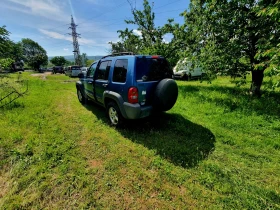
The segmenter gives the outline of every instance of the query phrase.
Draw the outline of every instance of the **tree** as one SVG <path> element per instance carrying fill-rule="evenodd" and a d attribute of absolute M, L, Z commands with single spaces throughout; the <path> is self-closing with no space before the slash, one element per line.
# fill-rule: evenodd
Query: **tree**
<path fill-rule="evenodd" d="M 23 50 L 23 55 L 24 59 L 28 64 L 29 65 L 36 70 L 39 70 L 40 66 L 43 65 L 47 65 L 48 61 L 48 59 L 46 51 L 36 42 L 30 39 L 26 38 L 24 39 L 22 39 L 21 44 L 22 42 Z"/>
<path fill-rule="evenodd" d="M 10 58 L 2 58 L 4 59 L 0 59 L 0 69 L 7 70 L 11 69 L 11 67 L 14 62 L 15 61 Z"/>
<path fill-rule="evenodd" d="M 94 61 L 95 60 L 88 59 L 86 63 L 86 66 L 89 67 Z"/>
<path fill-rule="evenodd" d="M 142 11 L 134 8 L 131 3 L 131 9 L 133 17 L 133 20 L 125 20 L 125 23 L 135 25 L 137 28 L 134 30 L 130 30 L 127 28 L 124 30 L 118 30 L 119 36 L 122 40 L 116 43 L 110 42 L 109 43 L 111 46 L 111 53 L 115 53 L 119 52 L 126 51 L 132 52 L 136 54 L 148 54 L 161 55 L 165 57 L 170 61 L 171 65 L 175 65 L 179 58 L 180 48 L 173 46 L 174 42 L 166 43 L 163 38 L 164 35 L 171 32 L 178 24 L 176 26 L 171 24 L 167 27 L 156 27 L 154 22 L 155 16 L 154 12 L 153 12 L 148 0 L 144 0 L 143 5 L 144 9 Z"/>
<path fill-rule="evenodd" d="M 67 60 L 62 56 L 56 56 L 54 57 L 49 61 L 54 65 L 57 66 L 64 66 L 67 62 Z"/>
<path fill-rule="evenodd" d="M 256 56 L 259 49 L 267 44 L 266 40 L 270 39 L 271 33 L 277 39 L 279 39 L 279 22 L 263 16 L 258 15 L 257 11 L 260 6 L 265 7 L 276 1 L 238 0 L 223 0 L 218 2 L 210 0 L 196 0 L 191 3 L 189 12 L 184 12 L 185 22 L 185 31 L 187 34 L 187 40 L 188 48 L 185 55 L 190 58 L 193 62 L 200 65 L 214 74 L 221 72 L 233 75 L 246 73 L 246 71 L 251 71 L 252 77 L 252 81 L 250 90 L 253 95 L 260 96 L 260 89 L 262 84 L 265 68 L 260 68 L 259 64 L 263 62 L 266 58 L 260 56 Z"/>
<path fill-rule="evenodd" d="M 82 58 L 81 58 L 83 66 L 86 66 L 88 60 L 87 55 L 88 54 L 84 53 L 82 54 Z"/>
<path fill-rule="evenodd" d="M 21 62 L 24 58 L 23 53 L 23 47 L 21 42 L 16 43 L 12 42 L 10 44 L 10 53 L 9 57 L 13 59 L 17 62 Z"/>
<path fill-rule="evenodd" d="M 9 38 L 9 36 L 10 32 L 6 30 L 5 26 L 1 26 L 3 27 L 0 27 L 0 58 L 8 58 L 10 53 L 9 54 L 10 48 L 10 44 L 12 43 Z"/>
<path fill-rule="evenodd" d="M 6 30 L 5 26 L 1 27 L 0 28 L 0 54 L 1 64 L 2 68 L 16 70 L 16 67 L 18 67 L 21 69 L 22 69 L 24 64 L 22 60 L 23 58 L 23 50 L 22 45 L 19 41 L 19 43 L 15 43 L 9 39 L 9 36 L 10 32 Z"/>
<path fill-rule="evenodd" d="M 280 86 L 280 82 L 279 80 L 274 83 L 272 82 L 272 77 L 276 75 L 280 76 L 280 70 L 279 66 L 280 62 L 280 46 L 278 38 L 279 37 L 274 34 L 279 32 L 279 28 L 278 26 L 277 30 L 273 31 L 274 33 L 269 34 L 270 35 L 269 39 L 263 41 L 265 43 L 259 42 L 259 46 L 258 51 L 256 57 L 259 58 L 265 58 L 260 63 L 256 65 L 256 68 L 259 68 L 267 70 L 269 72 L 268 75 L 271 79 L 270 81 L 271 83 L 272 89 L 273 89 Z M 279 21 L 280 15 L 280 1 L 276 1 L 275 3 L 272 3 L 268 5 L 266 4 L 260 4 L 256 11 L 257 11 L 258 15 L 267 18 L 271 19 L 276 22 Z"/>

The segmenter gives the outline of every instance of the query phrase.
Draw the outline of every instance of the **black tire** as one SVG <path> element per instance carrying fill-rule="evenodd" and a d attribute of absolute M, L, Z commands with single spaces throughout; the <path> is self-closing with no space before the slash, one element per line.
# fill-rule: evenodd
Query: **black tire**
<path fill-rule="evenodd" d="M 176 102 L 178 95 L 178 87 L 176 82 L 172 79 L 163 79 L 157 86 L 155 91 L 155 95 L 153 103 L 154 110 L 157 111 L 167 111 L 171 109 L 174 105 Z"/>
<path fill-rule="evenodd" d="M 187 78 L 188 81 L 191 81 L 191 74 L 189 74 Z"/>
<path fill-rule="evenodd" d="M 202 73 L 201 76 L 201 80 L 203 80 L 205 78 L 206 74 L 204 73 Z"/>
<path fill-rule="evenodd" d="M 124 120 L 124 119 L 119 109 L 118 105 L 114 102 L 109 102 L 106 107 L 107 115 L 110 121 L 110 124 L 113 126 L 117 126 L 115 127 L 122 125 Z"/>
<path fill-rule="evenodd" d="M 87 100 L 84 94 L 81 90 L 81 88 L 77 88 L 77 95 L 78 99 L 81 104 L 85 104 Z"/>

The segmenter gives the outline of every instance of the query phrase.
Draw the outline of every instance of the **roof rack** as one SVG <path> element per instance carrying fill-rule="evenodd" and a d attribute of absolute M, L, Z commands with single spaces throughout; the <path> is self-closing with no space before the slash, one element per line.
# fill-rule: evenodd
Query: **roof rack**
<path fill-rule="evenodd" d="M 102 58 L 102 59 L 108 57 L 118 56 L 125 55 L 136 55 L 132 52 L 117 52 L 119 53 L 115 53 L 108 55 L 107 55 L 103 57 Z"/>

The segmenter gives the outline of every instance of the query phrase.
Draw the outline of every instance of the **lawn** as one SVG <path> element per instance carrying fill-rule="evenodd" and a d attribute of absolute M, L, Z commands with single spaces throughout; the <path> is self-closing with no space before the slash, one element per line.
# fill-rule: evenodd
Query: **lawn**
<path fill-rule="evenodd" d="M 79 103 L 76 95 L 75 80 L 63 75 L 31 76 L 31 72 L 24 72 L 21 79 L 28 80 L 28 94 L 0 110 L 0 209 L 280 209 L 280 90 L 273 92 L 266 91 L 261 98 L 252 98 L 247 93 L 249 84 L 237 88 L 228 77 L 220 77 L 211 83 L 197 81 L 177 81 L 179 88 L 179 95 L 176 105 L 166 113 L 135 121 L 130 121 L 120 128 L 110 127 L 103 108 L 90 103 L 84 106 Z M 11 74 L 9 80 L 16 80 L 18 74 Z"/>

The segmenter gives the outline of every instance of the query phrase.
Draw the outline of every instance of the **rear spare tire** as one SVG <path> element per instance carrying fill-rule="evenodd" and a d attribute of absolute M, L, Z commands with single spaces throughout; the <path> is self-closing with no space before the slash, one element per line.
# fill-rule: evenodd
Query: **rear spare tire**
<path fill-rule="evenodd" d="M 171 109 L 174 105 L 176 102 L 178 95 L 178 87 L 176 82 L 172 79 L 162 79 L 157 86 L 155 91 L 155 95 L 153 103 L 153 106 L 156 111 L 167 111 Z"/>

